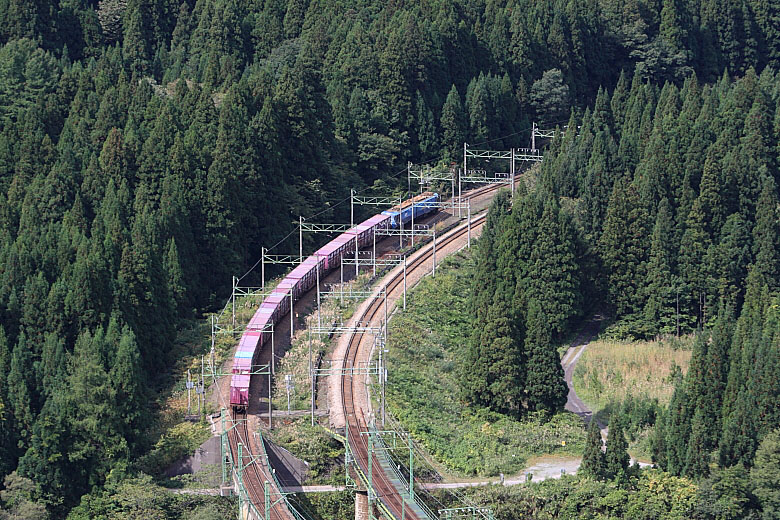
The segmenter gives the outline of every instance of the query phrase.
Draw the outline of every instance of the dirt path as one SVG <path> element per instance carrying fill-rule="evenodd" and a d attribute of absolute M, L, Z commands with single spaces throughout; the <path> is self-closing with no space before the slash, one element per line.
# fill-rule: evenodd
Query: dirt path
<path fill-rule="evenodd" d="M 574 413 L 583 418 L 587 425 L 594 417 L 593 413 L 577 395 L 574 389 L 572 379 L 577 362 L 587 347 L 589 343 L 597 337 L 602 319 L 598 314 L 588 320 L 575 340 L 567 350 L 561 361 L 562 366 L 564 370 L 565 380 L 569 389 L 565 409 Z M 605 443 L 608 431 L 607 425 L 596 419 Z"/>

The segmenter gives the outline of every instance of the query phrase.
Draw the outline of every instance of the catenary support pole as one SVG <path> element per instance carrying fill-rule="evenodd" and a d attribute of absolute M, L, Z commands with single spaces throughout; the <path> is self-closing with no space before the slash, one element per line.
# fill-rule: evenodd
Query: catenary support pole
<path fill-rule="evenodd" d="M 415 207 L 415 203 L 414 198 L 412 198 L 411 217 L 411 246 L 413 249 L 414 245 L 414 225 Z"/>
<path fill-rule="evenodd" d="M 270 486 L 269 481 L 265 480 L 264 483 L 264 494 L 265 520 L 270 520 Z"/>
<path fill-rule="evenodd" d="M 409 472 L 409 482 L 410 502 L 414 502 L 414 488 L 413 465 L 413 446 L 411 438 L 408 438 L 407 440 L 409 444 L 410 455 Z"/>
<path fill-rule="evenodd" d="M 290 304 L 289 308 L 290 314 L 290 339 L 291 347 L 293 342 L 294 334 L 294 304 L 293 289 L 291 286 L 290 291 Z"/>
<path fill-rule="evenodd" d="M 321 301 L 320 284 L 320 280 L 319 265 L 315 267 L 316 273 L 317 281 L 316 279 L 317 287 L 317 318 L 318 328 L 321 327 Z"/>
<path fill-rule="evenodd" d="M 302 261 L 303 256 L 303 252 L 302 227 L 302 223 L 303 219 L 302 216 L 299 216 L 299 259 L 301 259 Z"/>
<path fill-rule="evenodd" d="M 452 206 L 451 210 L 453 217 L 455 214 L 455 181 L 454 176 L 451 176 L 451 198 Z M 458 204 L 460 202 L 459 198 L 458 200 Z"/>
<path fill-rule="evenodd" d="M 357 279 L 359 275 L 359 266 L 358 255 L 359 251 L 358 238 L 358 233 L 356 233 L 355 236 L 355 243 L 354 247 L 355 251 L 355 279 Z"/>
<path fill-rule="evenodd" d="M 515 177 L 515 150 L 513 147 L 511 150 L 511 180 L 510 178 L 511 185 L 511 189 L 510 191 L 512 196 L 514 195 Z"/>
<path fill-rule="evenodd" d="M 275 349 L 274 340 L 275 332 L 272 328 L 271 333 L 271 370 L 272 374 L 275 374 Z"/>
<path fill-rule="evenodd" d="M 406 302 L 407 284 L 407 280 L 406 276 L 407 266 L 406 256 L 404 256 L 403 263 L 403 310 L 406 310 Z"/>
<path fill-rule="evenodd" d="M 458 168 L 458 202 L 460 203 L 462 200 L 462 187 L 461 176 L 466 174 L 461 172 Z M 458 215 L 460 218 L 462 214 L 462 210 L 459 206 L 459 211 Z"/>
<path fill-rule="evenodd" d="M 470 248 L 471 240 L 471 218 L 470 201 L 470 197 L 467 202 L 467 247 Z"/>
<path fill-rule="evenodd" d="M 403 200 L 401 196 L 399 196 L 399 202 L 398 223 L 400 231 L 399 236 L 399 252 L 403 247 L 403 222 L 402 218 L 403 210 Z"/>
<path fill-rule="evenodd" d="M 435 277 L 436 271 L 436 232 L 434 227 L 433 234 L 433 260 L 432 277 Z"/>
<path fill-rule="evenodd" d="M 310 401 L 311 403 L 311 425 L 314 426 L 315 422 L 314 414 L 315 404 L 315 374 L 312 353 L 312 345 L 311 334 L 309 331 L 308 336 L 309 362 L 310 385 L 311 397 Z"/>
<path fill-rule="evenodd" d="M 231 296 L 232 310 L 232 326 L 235 332 L 236 323 L 235 310 L 235 300 L 236 290 L 238 279 L 234 276 L 232 276 L 232 292 Z"/>
<path fill-rule="evenodd" d="M 351 188 L 350 193 L 350 227 L 354 227 L 354 202 L 355 190 Z"/>
<path fill-rule="evenodd" d="M 372 229 L 373 245 L 373 269 L 372 276 L 376 276 L 376 229 Z"/>
<path fill-rule="evenodd" d="M 261 290 L 264 290 L 265 272 L 265 264 L 264 260 L 265 254 L 266 249 L 263 247 L 261 247 Z"/>
<path fill-rule="evenodd" d="M 268 403 L 269 425 L 269 430 L 273 430 L 273 424 L 272 411 L 273 407 L 272 398 L 272 377 L 269 369 L 268 378 Z"/>

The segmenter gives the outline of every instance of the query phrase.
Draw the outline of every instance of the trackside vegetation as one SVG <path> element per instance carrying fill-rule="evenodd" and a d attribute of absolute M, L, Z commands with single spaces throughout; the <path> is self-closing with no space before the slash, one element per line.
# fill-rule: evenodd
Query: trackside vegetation
<path fill-rule="evenodd" d="M 706 519 L 772 514 L 771 494 L 744 482 L 759 463 L 758 448 L 780 424 L 777 309 L 780 286 L 780 8 L 774 0 L 429 0 L 423 2 L 320 0 L 0 0 L 0 482 L 0 516 L 63 518 L 95 510 L 95 517 L 152 514 L 122 510 L 122 489 L 141 490 L 151 471 L 195 441 L 200 432 L 161 431 L 157 409 L 169 395 L 182 358 L 194 355 L 174 347 L 179 329 L 222 307 L 232 282 L 255 265 L 265 247 L 280 255 L 295 252 L 296 222 L 348 222 L 350 189 L 382 197 L 405 191 L 407 163 L 460 164 L 464 141 L 474 149 L 527 148 L 533 122 L 556 137 L 535 140 L 545 153 L 536 186 L 503 203 L 492 245 L 494 253 L 474 260 L 477 284 L 469 314 L 483 325 L 458 331 L 466 354 L 451 359 L 462 404 L 494 414 L 468 423 L 470 429 L 509 421 L 484 452 L 477 446 L 449 456 L 467 472 L 503 469 L 504 434 L 524 443 L 514 426 L 541 418 L 555 425 L 565 394 L 554 350 L 579 316 L 608 312 L 616 339 L 651 339 L 659 335 L 698 334 L 688 372 L 677 380 L 669 406 L 659 414 L 652 452 L 659 466 L 715 498 L 693 514 Z M 164 518 L 181 517 L 187 497 L 166 497 Z M 614 508 L 603 514 L 630 517 L 635 510 Z M 304 251 L 312 251 L 320 239 L 304 236 Z M 256 268 L 241 283 L 259 286 Z"/>
<path fill-rule="evenodd" d="M 491 411 L 468 402 L 461 393 L 459 364 L 467 354 L 467 342 L 472 322 L 468 314 L 471 274 L 474 268 L 472 253 L 465 251 L 445 260 L 437 270 L 435 278 L 427 278 L 409 292 L 406 311 L 396 314 L 390 322 L 387 396 L 389 410 L 412 435 L 443 467 L 443 472 L 461 476 L 487 476 L 516 473 L 524 468 L 529 458 L 542 454 L 579 455 L 583 449 L 585 437 L 581 419 L 573 414 L 562 412 L 549 416 L 543 411 L 525 415 L 522 419 Z"/>

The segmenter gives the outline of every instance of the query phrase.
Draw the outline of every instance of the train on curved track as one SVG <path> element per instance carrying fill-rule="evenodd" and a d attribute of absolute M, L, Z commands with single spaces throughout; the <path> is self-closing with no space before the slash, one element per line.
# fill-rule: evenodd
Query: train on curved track
<path fill-rule="evenodd" d="M 371 243 L 376 232 L 388 228 L 397 228 L 412 220 L 438 211 L 439 193 L 425 192 L 366 220 L 343 233 L 315 252 L 289 273 L 264 300 L 249 322 L 234 355 L 230 391 L 230 405 L 236 411 L 247 411 L 249 400 L 249 387 L 252 368 L 256 363 L 263 345 L 272 333 L 270 325 L 278 323 L 290 310 L 291 297 L 293 303 L 315 285 L 318 275 L 322 277 L 340 265 L 343 256 Z"/>

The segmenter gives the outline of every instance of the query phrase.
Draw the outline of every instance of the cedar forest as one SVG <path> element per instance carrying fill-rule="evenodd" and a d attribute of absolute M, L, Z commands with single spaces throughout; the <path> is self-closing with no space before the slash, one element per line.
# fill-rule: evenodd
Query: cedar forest
<path fill-rule="evenodd" d="M 597 311 L 611 315 L 613 335 L 645 339 L 660 334 L 696 334 L 690 370 L 680 377 L 670 406 L 658 414 L 653 435 L 653 459 L 666 473 L 696 479 L 705 504 L 696 510 L 697 518 L 779 518 L 776 466 L 780 417 L 780 4 L 775 0 L 428 0 L 420 2 L 285 0 L 0 0 L 0 476 L 30 479 L 27 494 L 38 517 L 61 517 L 107 485 L 138 473 L 133 461 L 150 449 L 148 400 L 163 384 L 178 326 L 220 306 L 230 287 L 230 277 L 251 267 L 266 247 L 286 237 L 300 214 L 328 221 L 348 220 L 350 187 L 379 194 L 402 193 L 406 162 L 459 162 L 464 141 L 497 149 L 528 146 L 531 122 L 560 130 L 547 146 L 536 185 L 496 199 L 476 253 L 472 310 L 477 324 L 463 365 L 463 400 L 513 416 L 562 408 L 567 392 L 554 344 L 575 330 L 579 319 Z M 631 473 L 621 447 L 585 454 L 585 471 L 601 479 Z M 743 495 L 729 495 L 725 482 L 738 482 Z M 726 497 L 743 509 L 723 514 Z"/>

